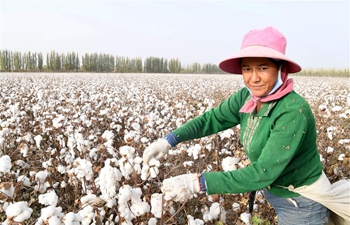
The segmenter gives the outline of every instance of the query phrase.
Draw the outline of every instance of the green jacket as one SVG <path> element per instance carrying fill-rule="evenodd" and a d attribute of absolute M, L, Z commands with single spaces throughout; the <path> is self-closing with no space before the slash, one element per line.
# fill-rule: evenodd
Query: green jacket
<path fill-rule="evenodd" d="M 241 128 L 240 140 L 249 159 L 252 163 L 245 168 L 240 169 L 228 172 L 208 172 L 204 173 L 208 194 L 241 193 L 267 188 L 272 194 L 282 197 L 294 197 L 300 195 L 283 188 L 293 184 L 294 188 L 311 184 L 319 178 L 322 172 L 322 166 L 316 144 L 316 128 L 313 114 L 307 102 L 300 95 L 293 91 L 277 101 L 265 103 L 258 113 L 240 113 L 239 111 L 246 101 L 251 98 L 248 90 L 244 88 L 234 94 L 218 106 L 189 121 L 177 129 L 173 131 L 177 137 L 179 142 L 199 138 L 217 133 L 240 124 Z"/>

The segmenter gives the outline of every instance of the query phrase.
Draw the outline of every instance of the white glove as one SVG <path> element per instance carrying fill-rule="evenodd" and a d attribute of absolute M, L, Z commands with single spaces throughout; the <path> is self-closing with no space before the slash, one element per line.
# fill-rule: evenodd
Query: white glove
<path fill-rule="evenodd" d="M 199 176 L 201 175 L 197 174 L 183 174 L 185 175 L 181 175 L 166 179 L 163 181 L 163 185 L 161 189 L 164 195 L 165 200 L 173 200 L 179 202 L 183 202 L 191 198 L 196 194 L 200 192 Z"/>
<path fill-rule="evenodd" d="M 166 155 L 171 147 L 169 143 L 166 139 L 162 138 L 159 139 L 149 145 L 145 150 L 143 154 L 143 160 L 144 164 L 149 165 L 150 160 L 154 158 L 158 160 Z"/>

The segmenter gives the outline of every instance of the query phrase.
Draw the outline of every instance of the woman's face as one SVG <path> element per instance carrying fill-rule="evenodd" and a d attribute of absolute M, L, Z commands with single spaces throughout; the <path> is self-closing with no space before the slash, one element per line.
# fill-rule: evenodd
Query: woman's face
<path fill-rule="evenodd" d="M 267 58 L 253 57 L 243 58 L 241 64 L 243 78 L 246 86 L 250 89 L 254 96 L 262 97 L 268 94 L 273 88 L 277 79 L 278 73 L 278 68 L 276 64 L 275 64 Z"/>

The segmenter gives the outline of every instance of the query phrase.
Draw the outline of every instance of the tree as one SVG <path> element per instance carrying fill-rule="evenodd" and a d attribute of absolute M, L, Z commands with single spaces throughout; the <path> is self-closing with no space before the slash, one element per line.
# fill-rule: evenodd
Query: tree
<path fill-rule="evenodd" d="M 43 56 L 41 52 L 39 52 L 38 55 L 38 68 L 40 72 L 43 70 Z"/>
<path fill-rule="evenodd" d="M 181 69 L 181 63 L 179 59 L 178 58 L 174 59 L 176 58 L 172 58 L 171 60 L 170 58 L 169 65 L 169 72 L 172 73 L 180 73 Z"/>

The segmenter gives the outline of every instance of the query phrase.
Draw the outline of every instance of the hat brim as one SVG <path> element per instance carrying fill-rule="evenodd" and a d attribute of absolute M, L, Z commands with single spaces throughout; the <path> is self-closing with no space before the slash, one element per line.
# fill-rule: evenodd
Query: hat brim
<path fill-rule="evenodd" d="M 296 73 L 301 71 L 301 66 L 287 57 L 283 54 L 271 48 L 264 46 L 248 46 L 248 47 L 241 49 L 238 53 L 227 59 L 222 61 L 219 65 L 220 69 L 224 71 L 225 72 L 235 74 L 242 74 L 242 68 L 241 70 L 240 60 L 241 58 L 252 57 L 258 57 L 278 59 L 286 61 L 287 68 L 287 72 L 290 73 Z"/>

